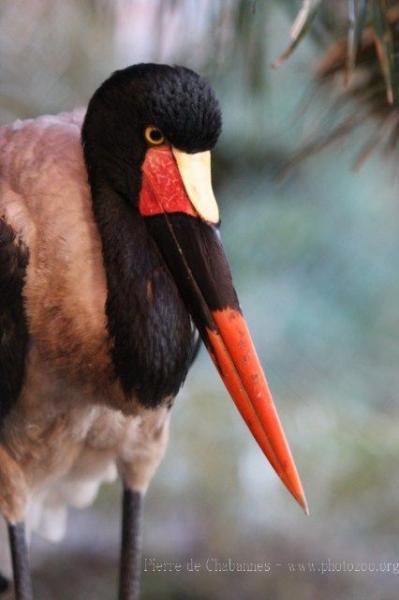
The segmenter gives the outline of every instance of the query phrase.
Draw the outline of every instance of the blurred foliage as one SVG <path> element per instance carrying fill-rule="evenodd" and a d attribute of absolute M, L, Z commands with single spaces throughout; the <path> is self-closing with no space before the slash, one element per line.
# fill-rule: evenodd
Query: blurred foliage
<path fill-rule="evenodd" d="M 333 9 L 336 19 L 335 28 L 339 31 L 343 28 L 338 26 L 339 20 L 347 23 L 347 36 L 345 64 L 347 78 L 349 78 L 355 69 L 357 57 L 366 25 L 368 29 L 368 38 L 373 40 L 380 69 L 385 82 L 387 100 L 389 104 L 398 104 L 399 98 L 399 71 L 392 28 L 389 16 L 391 8 L 398 5 L 398 1 L 380 0 L 340 0 L 332 2 L 328 0 L 302 0 L 302 5 L 291 28 L 291 43 L 275 63 L 276 67 L 286 60 L 292 53 L 299 43 L 310 30 L 316 17 L 320 14 L 320 18 L 331 22 L 329 17 Z M 343 8 L 346 4 L 347 15 Z"/>
<path fill-rule="evenodd" d="M 395 152 L 399 139 L 399 113 L 398 109 L 399 81 L 398 49 L 399 45 L 399 3 L 394 0 L 350 0 L 346 2 L 312 1 L 305 0 L 291 30 L 292 42 L 275 64 L 280 64 L 289 56 L 308 32 L 312 32 L 316 22 L 324 24 L 324 35 L 318 37 L 322 42 L 315 72 L 315 85 L 324 91 L 326 111 L 319 127 L 315 129 L 293 158 L 290 164 L 295 164 L 335 142 L 340 142 L 354 132 L 361 143 L 355 161 L 356 168 L 362 165 L 373 151 L 380 150 L 386 158 L 397 156 Z M 331 16 L 332 10 L 336 11 L 332 21 Z"/>
<path fill-rule="evenodd" d="M 144 599 L 225 599 L 270 598 L 276 600 L 324 598 L 328 600 L 397 599 L 397 575 L 385 573 L 322 573 L 317 569 L 324 560 L 396 561 L 399 530 L 397 511 L 399 482 L 396 465 L 399 452 L 398 426 L 399 346 L 397 255 L 399 251 L 398 206 L 394 173 L 375 155 L 356 178 L 348 167 L 352 157 L 371 134 L 368 123 L 343 148 L 340 144 L 297 165 L 283 181 L 276 182 L 277 173 L 316 130 L 328 136 L 329 112 L 338 108 L 349 118 L 358 110 L 355 93 L 342 99 L 335 83 L 315 87 L 310 65 L 320 60 L 320 52 L 345 31 L 346 4 L 334 2 L 335 9 L 320 14 L 283 69 L 273 70 L 269 66 L 284 46 L 291 20 L 301 2 L 210 0 L 37 1 L 5 0 L 0 5 L 0 122 L 65 110 L 86 102 L 96 87 L 114 69 L 145 60 L 183 63 L 207 75 L 219 94 L 224 116 L 224 132 L 215 151 L 215 186 L 223 217 L 222 232 L 241 300 L 267 373 L 312 506 L 310 519 L 304 517 L 280 484 L 236 414 L 206 354 L 202 353 L 173 409 L 170 448 L 148 494 L 145 527 L 145 556 L 173 561 L 204 560 L 209 556 L 273 563 L 269 575 L 201 571 L 197 574 L 144 573 Z M 82 600 L 114 598 L 118 550 L 120 488 L 107 486 L 93 509 L 72 513 L 67 539 L 56 549 L 35 537 L 32 551 L 37 597 Z M 368 65 L 367 34 L 364 29 L 356 65 Z M 373 44 L 369 46 L 382 97 L 387 99 Z M 287 563 L 315 562 L 317 570 L 290 570 Z M 346 50 L 341 50 L 336 76 L 341 78 L 346 68 Z M 350 80 L 357 80 L 357 67 Z"/>
<path fill-rule="evenodd" d="M 314 138 L 302 151 L 302 156 L 307 156 L 334 141 L 345 138 L 350 134 L 358 130 L 362 130 L 358 137 L 363 140 L 355 165 L 360 165 L 378 148 L 386 158 L 395 158 L 399 137 L 399 109 L 396 103 L 390 105 L 386 99 L 386 89 L 378 57 L 379 51 L 375 43 L 372 30 L 368 27 L 364 32 L 360 43 L 356 67 L 349 79 L 345 69 L 347 46 L 344 40 L 332 45 L 318 64 L 315 77 L 317 84 L 326 90 L 330 97 L 329 107 L 330 121 L 329 128 L 325 128 L 324 132 L 316 134 Z M 399 6 L 388 11 L 389 26 L 392 32 L 392 43 L 396 55 L 399 42 Z M 397 74 L 395 70 L 392 74 L 394 89 L 398 87 Z"/>

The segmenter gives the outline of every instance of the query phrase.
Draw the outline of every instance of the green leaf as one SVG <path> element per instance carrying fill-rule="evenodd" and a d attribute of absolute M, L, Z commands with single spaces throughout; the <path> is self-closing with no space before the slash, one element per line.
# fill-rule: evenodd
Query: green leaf
<path fill-rule="evenodd" d="M 378 57 L 385 82 L 387 90 L 387 99 L 390 104 L 397 104 L 398 100 L 398 80 L 394 50 L 394 43 L 391 28 L 387 16 L 387 12 L 388 8 L 386 0 L 373 0 L 373 8 L 372 23 L 374 35 L 374 40 Z"/>
<path fill-rule="evenodd" d="M 369 4 L 369 0 L 348 0 L 348 16 L 349 20 L 348 35 L 348 44 L 347 67 L 348 78 L 353 71 L 355 66 L 355 65 L 362 34 L 366 20 L 368 6 Z"/>
<path fill-rule="evenodd" d="M 302 6 L 291 28 L 290 32 L 291 42 L 288 47 L 273 63 L 273 67 L 278 67 L 290 56 L 301 40 L 310 28 L 323 0 L 303 0 Z"/>

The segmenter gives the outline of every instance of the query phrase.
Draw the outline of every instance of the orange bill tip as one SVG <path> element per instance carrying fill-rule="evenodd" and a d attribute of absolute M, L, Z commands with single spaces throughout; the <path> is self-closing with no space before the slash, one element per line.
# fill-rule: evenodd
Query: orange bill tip
<path fill-rule="evenodd" d="M 298 473 L 283 429 L 275 407 L 269 387 L 255 349 L 245 320 L 240 312 L 235 309 L 228 308 L 210 312 L 218 330 L 207 329 L 208 348 L 224 382 L 244 420 L 267 458 L 278 475 L 292 495 L 308 515 L 309 510 L 302 484 Z"/>

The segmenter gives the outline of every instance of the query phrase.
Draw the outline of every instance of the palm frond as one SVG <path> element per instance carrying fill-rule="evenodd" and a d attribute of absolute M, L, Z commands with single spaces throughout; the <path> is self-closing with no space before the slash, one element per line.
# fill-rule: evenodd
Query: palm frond
<path fill-rule="evenodd" d="M 354 70 L 362 34 L 366 19 L 367 14 L 368 0 L 348 0 L 348 39 L 347 62 L 347 66 L 348 78 Z"/>
<path fill-rule="evenodd" d="M 353 34 L 331 46 L 317 65 L 314 77 L 317 85 L 328 93 L 329 101 L 329 113 L 323 124 L 323 131 L 315 132 L 294 158 L 295 163 L 335 142 L 345 140 L 357 129 L 366 126 L 367 137 L 355 160 L 355 168 L 359 168 L 376 149 L 389 157 L 399 145 L 399 106 L 393 93 L 399 89 L 396 69 L 392 72 L 385 61 L 389 61 L 389 54 L 397 55 L 399 48 L 399 6 L 388 9 L 385 16 L 390 33 L 389 44 L 380 31 L 378 44 L 376 41 L 376 29 L 370 25 L 364 27 L 357 43 L 353 41 Z M 348 60 L 354 60 L 350 56 L 354 51 L 357 57 L 352 67 L 348 68 Z M 393 97 L 393 102 L 387 101 L 387 90 Z"/>
<path fill-rule="evenodd" d="M 291 42 L 284 52 L 274 61 L 273 66 L 278 67 L 291 55 L 302 39 L 310 29 L 323 0 L 303 0 L 302 6 L 291 28 L 290 32 Z"/>
<path fill-rule="evenodd" d="M 395 49 L 394 35 L 390 13 L 399 3 L 387 0 L 347 0 L 346 14 L 342 13 L 347 24 L 347 41 L 345 45 L 345 68 L 348 79 L 356 67 L 359 50 L 364 35 L 371 38 L 375 47 L 379 65 L 385 84 L 387 102 L 392 105 L 399 105 L 399 72 L 398 59 Z M 282 64 L 292 53 L 307 33 L 312 29 L 312 25 L 318 15 L 322 14 L 322 7 L 331 7 L 327 0 L 302 0 L 302 5 L 291 29 L 291 41 L 287 48 L 274 63 L 275 67 Z M 343 11 L 343 2 L 339 0 L 333 3 L 335 10 Z"/>

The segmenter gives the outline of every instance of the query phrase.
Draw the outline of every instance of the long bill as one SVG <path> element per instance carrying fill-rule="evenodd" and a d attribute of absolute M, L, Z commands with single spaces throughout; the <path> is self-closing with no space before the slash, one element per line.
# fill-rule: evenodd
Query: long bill
<path fill-rule="evenodd" d="M 308 508 L 303 488 L 264 373 L 259 360 L 246 322 L 242 314 L 233 284 L 230 269 L 222 245 L 216 221 L 218 217 L 217 207 L 210 185 L 209 159 L 198 154 L 188 155 L 166 146 L 148 151 L 143 167 L 143 181 L 139 207 L 142 215 L 146 217 L 146 223 L 173 276 L 188 310 L 194 321 L 229 393 L 257 442 L 279 477 L 307 514 Z M 170 189 L 174 190 L 173 202 L 170 199 Z"/>

